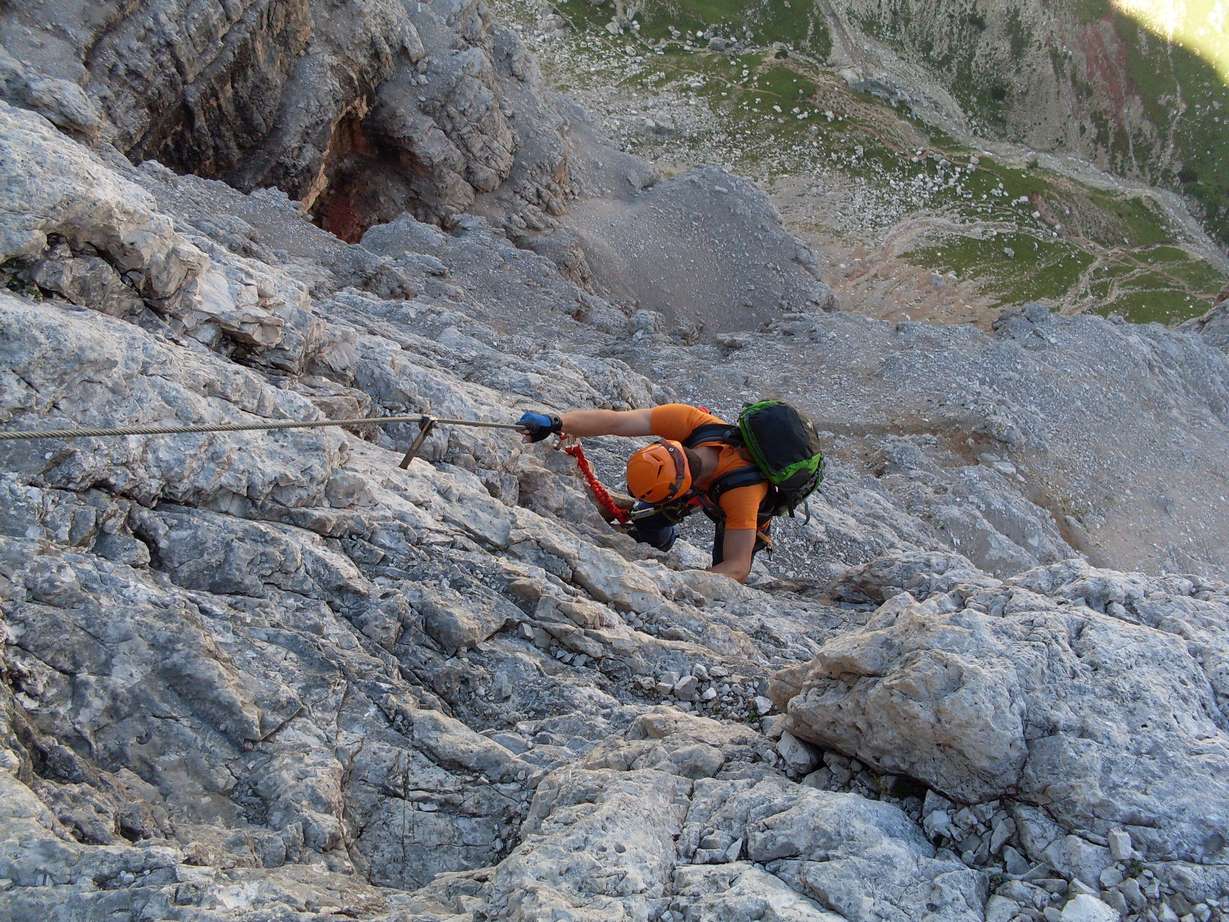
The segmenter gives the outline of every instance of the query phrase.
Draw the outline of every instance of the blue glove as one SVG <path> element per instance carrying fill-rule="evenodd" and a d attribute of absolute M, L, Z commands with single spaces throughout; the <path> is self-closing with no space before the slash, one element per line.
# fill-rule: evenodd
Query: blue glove
<path fill-rule="evenodd" d="M 526 440 L 532 442 L 537 442 L 543 440 L 553 433 L 557 434 L 561 432 L 562 426 L 561 420 L 558 416 L 535 412 L 525 412 L 518 421 L 516 425 L 525 432 Z"/>

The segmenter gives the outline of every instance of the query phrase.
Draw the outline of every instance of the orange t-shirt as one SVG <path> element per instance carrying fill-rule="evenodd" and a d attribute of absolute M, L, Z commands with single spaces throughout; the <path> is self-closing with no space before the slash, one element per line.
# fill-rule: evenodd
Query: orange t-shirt
<path fill-rule="evenodd" d="M 690 405 L 676 403 L 661 405 L 651 409 L 651 433 L 661 438 L 684 442 L 698 426 L 714 424 L 730 425 L 724 420 Z M 725 516 L 726 529 L 756 529 L 760 504 L 768 492 L 768 483 L 758 483 L 729 490 L 721 495 L 718 502 Z M 752 461 L 741 449 L 721 442 L 706 442 L 701 445 L 717 447 L 720 452 L 714 481 L 731 472 L 751 465 Z"/>

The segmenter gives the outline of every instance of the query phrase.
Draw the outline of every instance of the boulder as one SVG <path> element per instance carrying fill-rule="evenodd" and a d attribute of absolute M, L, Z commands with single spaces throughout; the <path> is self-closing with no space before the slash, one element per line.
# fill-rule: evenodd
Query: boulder
<path fill-rule="evenodd" d="M 1207 630 L 1208 622 L 1224 623 L 1229 608 L 1219 587 L 1208 601 L 1177 593 L 1173 581 L 1148 583 L 1146 617 L 1112 617 L 1086 605 L 1056 601 L 1034 591 L 1056 575 L 1043 569 L 991 589 L 962 586 L 920 602 L 904 592 L 885 601 L 862 632 L 829 641 L 810 662 L 777 673 L 770 691 L 796 736 L 853 755 L 886 771 L 911 775 L 966 803 L 1006 796 L 1041 805 L 1063 830 L 1103 841 L 1113 828 L 1129 828 L 1132 843 L 1149 859 L 1214 863 L 1223 859 L 1228 844 L 1219 831 L 1229 807 L 1229 733 L 1208 659 L 1210 646 L 1221 646 L 1222 629 Z M 1208 795 L 1197 804 L 1182 794 L 1193 785 Z"/>

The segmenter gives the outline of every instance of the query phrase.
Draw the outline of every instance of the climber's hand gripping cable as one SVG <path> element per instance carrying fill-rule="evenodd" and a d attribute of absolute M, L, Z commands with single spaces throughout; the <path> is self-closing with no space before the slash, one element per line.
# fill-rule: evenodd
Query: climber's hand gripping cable
<path fill-rule="evenodd" d="M 540 442 L 552 434 L 562 434 L 562 422 L 559 416 L 531 411 L 523 413 L 516 425 L 522 431 L 527 442 Z"/>

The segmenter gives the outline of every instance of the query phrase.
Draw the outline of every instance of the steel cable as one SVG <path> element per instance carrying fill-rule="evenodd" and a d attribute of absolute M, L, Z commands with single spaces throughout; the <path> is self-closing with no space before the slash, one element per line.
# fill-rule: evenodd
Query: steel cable
<path fill-rule="evenodd" d="M 256 423 L 232 423 L 177 426 L 141 425 L 118 427 L 81 427 L 35 431 L 0 431 L 0 441 L 63 439 L 141 435 L 165 435 L 222 432 L 253 431 L 405 423 L 421 424 L 428 420 L 437 425 L 463 426 L 480 428 L 521 429 L 517 424 L 455 419 L 443 419 L 420 414 L 412 416 L 369 417 L 332 420 L 299 421 L 291 420 Z"/>

